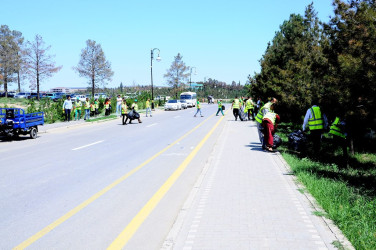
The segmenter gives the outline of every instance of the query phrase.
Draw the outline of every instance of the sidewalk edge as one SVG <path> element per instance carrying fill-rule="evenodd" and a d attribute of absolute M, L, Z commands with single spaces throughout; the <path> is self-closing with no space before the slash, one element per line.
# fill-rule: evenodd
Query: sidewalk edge
<path fill-rule="evenodd" d="M 351 243 L 338 227 L 334 223 L 331 219 L 327 218 L 324 216 L 318 216 L 334 235 L 335 237 L 341 244 L 346 250 L 355 250 L 355 249 Z M 319 212 L 326 213 L 325 211 L 311 194 L 307 191 L 305 191 L 303 194 L 307 199 L 311 205 L 313 209 Z M 284 167 L 288 172 L 292 172 L 290 165 L 286 162 L 281 153 L 277 151 L 276 153 L 279 159 Z M 294 174 L 290 177 L 292 177 L 294 183 L 297 187 L 298 189 L 303 188 L 306 190 L 306 187 L 300 181 Z"/>

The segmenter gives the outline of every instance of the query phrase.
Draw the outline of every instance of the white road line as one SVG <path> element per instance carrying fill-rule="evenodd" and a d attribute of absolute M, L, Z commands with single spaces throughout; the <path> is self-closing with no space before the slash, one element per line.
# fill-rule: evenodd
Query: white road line
<path fill-rule="evenodd" d="M 152 124 L 145 127 L 151 127 L 157 125 L 159 123 L 154 123 Z"/>
<path fill-rule="evenodd" d="M 86 145 L 76 148 L 72 149 L 73 150 L 77 150 L 91 146 L 102 142 L 105 140 L 100 140 L 102 141 L 99 141 Z"/>

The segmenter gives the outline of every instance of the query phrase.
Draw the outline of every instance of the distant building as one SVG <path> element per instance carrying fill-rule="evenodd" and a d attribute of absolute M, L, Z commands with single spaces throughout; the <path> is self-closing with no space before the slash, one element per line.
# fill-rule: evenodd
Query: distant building
<path fill-rule="evenodd" d="M 51 89 L 51 92 L 56 93 L 70 93 L 83 92 L 87 90 L 87 88 L 85 87 L 56 87 Z"/>

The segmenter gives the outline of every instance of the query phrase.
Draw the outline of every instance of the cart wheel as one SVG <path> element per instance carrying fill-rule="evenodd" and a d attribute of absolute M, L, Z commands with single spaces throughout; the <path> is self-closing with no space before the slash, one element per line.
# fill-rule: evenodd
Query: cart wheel
<path fill-rule="evenodd" d="M 33 127 L 30 132 L 30 136 L 32 139 L 36 139 L 37 137 L 37 129 L 34 127 Z"/>

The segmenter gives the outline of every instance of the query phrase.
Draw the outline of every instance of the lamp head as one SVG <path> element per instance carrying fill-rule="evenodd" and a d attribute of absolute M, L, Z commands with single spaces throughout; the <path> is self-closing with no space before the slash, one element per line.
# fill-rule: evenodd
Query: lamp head
<path fill-rule="evenodd" d="M 159 54 L 158 53 L 158 58 L 157 56 L 156 61 L 160 62 L 161 60 L 161 58 Z"/>

